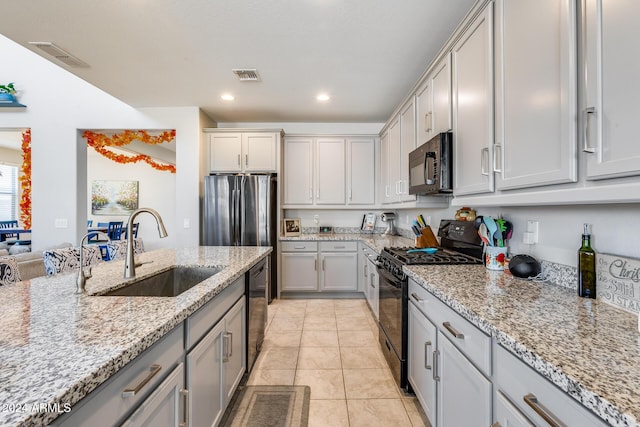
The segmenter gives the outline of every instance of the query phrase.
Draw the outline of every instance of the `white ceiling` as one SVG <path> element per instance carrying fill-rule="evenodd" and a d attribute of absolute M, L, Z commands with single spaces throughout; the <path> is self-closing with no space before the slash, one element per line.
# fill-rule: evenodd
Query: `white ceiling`
<path fill-rule="evenodd" d="M 3 19 L 0 33 L 34 51 L 29 41 L 51 41 L 88 64 L 90 68 L 64 68 L 134 107 L 199 106 L 214 120 L 221 122 L 385 122 L 406 95 L 476 0 L 82 0 L 10 1 L 10 19 Z M 241 83 L 232 72 L 233 68 L 257 68 L 263 81 Z M 331 95 L 330 102 L 320 103 L 314 98 L 320 91 Z M 223 102 L 219 96 L 228 92 L 236 96 L 235 102 Z M 19 75 L 10 78 L 20 87 Z"/>

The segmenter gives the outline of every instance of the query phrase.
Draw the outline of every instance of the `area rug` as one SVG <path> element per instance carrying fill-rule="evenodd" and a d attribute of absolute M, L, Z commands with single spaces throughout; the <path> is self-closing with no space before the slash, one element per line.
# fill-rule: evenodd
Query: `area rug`
<path fill-rule="evenodd" d="M 242 386 L 231 403 L 231 410 L 226 413 L 223 425 L 227 427 L 304 427 L 308 426 L 310 391 L 310 386 Z"/>

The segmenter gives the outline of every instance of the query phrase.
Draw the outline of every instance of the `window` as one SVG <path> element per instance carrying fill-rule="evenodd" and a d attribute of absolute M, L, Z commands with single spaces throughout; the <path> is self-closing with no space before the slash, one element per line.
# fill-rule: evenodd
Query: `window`
<path fill-rule="evenodd" d="M 18 220 L 18 207 L 19 203 L 18 198 L 18 167 L 9 165 L 0 164 L 0 220 Z"/>

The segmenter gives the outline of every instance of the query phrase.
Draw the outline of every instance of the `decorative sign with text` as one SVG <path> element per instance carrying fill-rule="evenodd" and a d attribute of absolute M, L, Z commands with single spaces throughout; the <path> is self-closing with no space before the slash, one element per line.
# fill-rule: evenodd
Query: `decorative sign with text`
<path fill-rule="evenodd" d="M 633 313 L 640 313 L 640 259 L 636 259 L 606 254 L 596 254 L 597 270 L 597 295 L 599 299 Z"/>

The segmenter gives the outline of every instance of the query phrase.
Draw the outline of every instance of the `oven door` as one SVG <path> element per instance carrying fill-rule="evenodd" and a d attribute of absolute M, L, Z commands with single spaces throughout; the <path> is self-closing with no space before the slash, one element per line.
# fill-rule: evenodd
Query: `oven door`
<path fill-rule="evenodd" d="M 406 286 L 407 288 L 406 280 L 400 280 L 394 277 L 390 272 L 380 266 L 378 269 L 379 277 L 379 323 L 382 330 L 392 346 L 394 351 L 399 359 L 403 360 L 403 316 L 403 294 L 406 294 Z"/>

